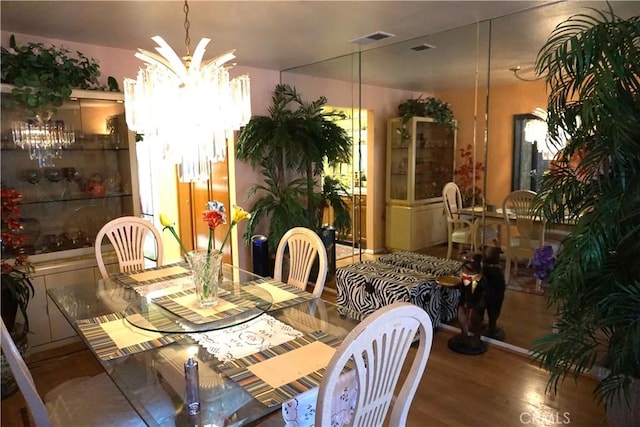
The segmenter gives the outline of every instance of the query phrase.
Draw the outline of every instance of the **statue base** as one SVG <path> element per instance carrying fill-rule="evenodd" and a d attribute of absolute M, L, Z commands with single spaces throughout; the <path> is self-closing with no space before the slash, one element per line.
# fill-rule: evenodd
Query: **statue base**
<path fill-rule="evenodd" d="M 502 328 L 498 327 L 491 333 L 489 331 L 489 327 L 485 324 L 483 327 L 482 335 L 492 339 L 500 341 L 504 341 L 506 338 L 506 333 Z"/>
<path fill-rule="evenodd" d="M 457 353 L 469 355 L 478 355 L 483 353 L 487 351 L 487 346 L 485 342 L 479 341 L 479 342 L 472 339 L 473 337 L 468 336 L 466 337 L 461 334 L 458 334 L 448 340 L 448 345 L 449 349 Z"/>

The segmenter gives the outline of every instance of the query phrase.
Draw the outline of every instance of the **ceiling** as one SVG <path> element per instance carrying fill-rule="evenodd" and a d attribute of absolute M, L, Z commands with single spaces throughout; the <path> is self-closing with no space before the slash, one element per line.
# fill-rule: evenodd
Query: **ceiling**
<path fill-rule="evenodd" d="M 206 1 L 190 0 L 189 13 L 191 50 L 202 37 L 212 38 L 206 58 L 236 48 L 237 63 L 246 66 L 276 70 L 284 70 L 308 64 L 319 64 L 305 68 L 305 72 L 336 78 L 352 77 L 351 59 L 343 56 L 363 51 L 363 75 L 370 83 L 413 90 L 425 90 L 434 85 L 472 80 L 479 51 L 489 47 L 475 42 L 478 29 L 473 23 L 514 14 L 495 22 L 502 22 L 501 37 L 492 37 L 492 59 L 507 78 L 514 78 L 508 68 L 527 61 L 530 70 L 537 51 L 560 18 L 540 6 L 558 3 L 550 1 Z M 185 53 L 184 2 L 176 1 L 4 1 L 0 2 L 2 30 L 64 40 L 135 50 L 139 47 L 150 51 L 155 46 L 150 37 L 160 34 L 179 55 Z M 357 38 L 377 31 L 392 33 L 396 36 L 365 45 L 350 42 Z M 427 58 L 406 55 L 405 48 L 424 42 L 435 45 Z M 570 2 L 562 4 L 563 13 L 591 3 L 601 5 L 605 2 Z M 628 9 L 639 12 L 640 2 L 614 2 L 628 4 Z M 428 61 L 429 67 L 420 62 L 408 67 L 406 61 Z M 478 31 L 488 34 L 488 23 L 483 23 Z M 518 16 L 527 16 L 528 26 L 520 22 Z M 455 59 L 456 67 L 450 66 Z"/>

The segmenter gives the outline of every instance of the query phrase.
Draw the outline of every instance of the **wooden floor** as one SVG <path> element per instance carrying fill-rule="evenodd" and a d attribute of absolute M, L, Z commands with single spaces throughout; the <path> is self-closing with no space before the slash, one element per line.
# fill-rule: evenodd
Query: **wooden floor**
<path fill-rule="evenodd" d="M 604 410 L 593 401 L 592 392 L 597 382 L 589 377 L 581 377 L 576 385 L 572 379 L 567 379 L 557 395 L 545 393 L 547 374 L 529 362 L 527 356 L 490 345 L 487 352 L 478 356 L 465 356 L 450 351 L 446 345 L 453 332 L 440 330 L 436 333 L 428 364 L 410 411 L 407 425 L 416 427 L 429 426 L 549 426 L 565 424 L 582 427 L 607 426 Z M 102 371 L 101 366 L 81 343 L 42 353 L 27 358 L 37 387 L 42 395 L 57 385 L 73 377 L 98 374 Z M 24 401 L 19 392 L 13 396 L 2 401 L 1 426 L 31 426 Z M 335 300 L 335 293 L 328 282 L 323 297 L 328 300 Z M 503 312 L 500 323 L 505 329 L 509 330 L 509 314 Z M 337 265 L 344 265 L 359 259 L 340 259 Z M 525 297 L 514 295 L 516 299 Z"/>

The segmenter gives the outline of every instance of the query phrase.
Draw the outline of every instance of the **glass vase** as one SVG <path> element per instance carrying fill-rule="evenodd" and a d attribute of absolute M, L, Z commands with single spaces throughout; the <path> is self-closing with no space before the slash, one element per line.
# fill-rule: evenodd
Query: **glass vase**
<path fill-rule="evenodd" d="M 212 250 L 210 254 L 205 250 L 197 250 L 188 252 L 186 257 L 192 271 L 192 275 L 195 286 L 198 304 L 201 307 L 211 307 L 218 304 L 218 290 L 222 277 L 222 260 L 223 254 L 216 250 Z"/>

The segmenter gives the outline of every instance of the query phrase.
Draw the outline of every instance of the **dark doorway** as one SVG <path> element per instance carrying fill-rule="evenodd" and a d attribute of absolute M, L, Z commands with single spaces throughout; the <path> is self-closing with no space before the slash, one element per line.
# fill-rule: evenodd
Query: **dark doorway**
<path fill-rule="evenodd" d="M 514 138 L 512 190 L 530 190 L 536 192 L 538 191 L 538 182 L 540 178 L 549 167 L 549 160 L 543 156 L 543 152 L 546 145 L 545 138 L 547 133 L 542 129 L 546 129 L 546 122 L 533 114 L 522 114 L 518 115 L 514 115 Z"/>

